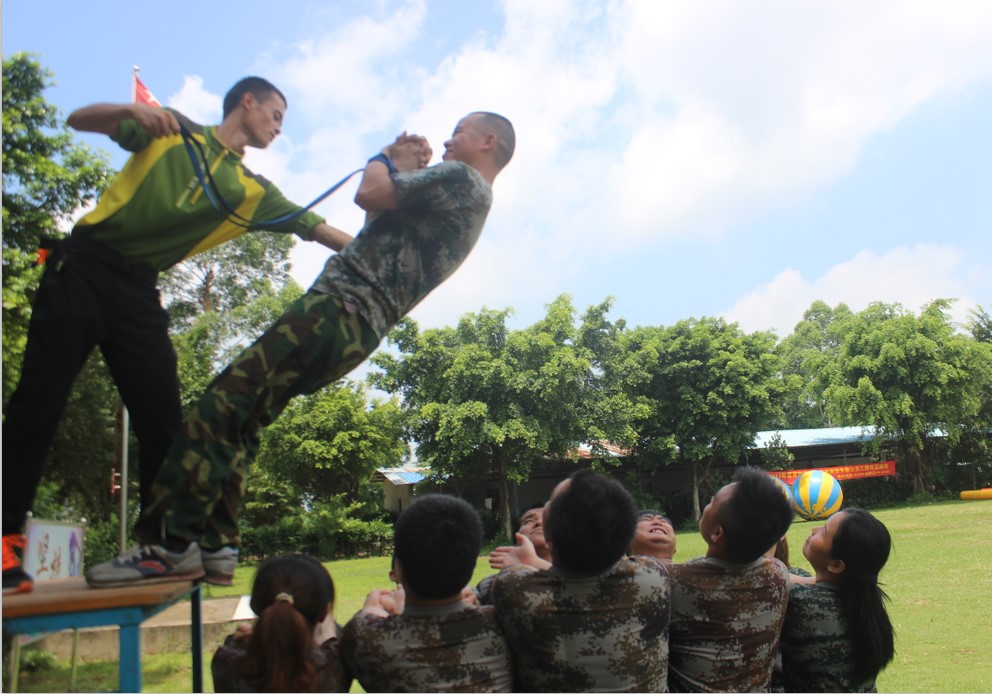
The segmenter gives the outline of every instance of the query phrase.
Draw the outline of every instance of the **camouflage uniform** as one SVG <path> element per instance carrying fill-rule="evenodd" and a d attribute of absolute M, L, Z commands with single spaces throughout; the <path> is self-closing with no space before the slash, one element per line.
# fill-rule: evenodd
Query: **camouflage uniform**
<path fill-rule="evenodd" d="M 458 601 L 454 604 L 430 607 L 406 605 L 403 614 L 385 618 L 360 612 L 347 624 L 341 635 L 342 658 L 363 688 L 369 692 L 512 692 L 512 674 L 509 648 L 497 625 L 492 607 L 475 608 Z"/>
<path fill-rule="evenodd" d="M 670 583 L 666 569 L 660 562 L 648 557 L 623 558 L 605 573 L 589 578 L 568 577 L 556 568 L 538 571 L 524 566 L 513 566 L 503 570 L 496 578 L 492 588 L 493 601 L 499 621 L 513 650 L 518 691 L 610 691 L 667 692 L 668 630 L 670 611 Z"/>
<path fill-rule="evenodd" d="M 712 558 L 698 558 L 682 564 L 673 564 L 670 568 L 672 580 L 672 612 L 670 638 L 669 684 L 672 691 L 768 691 L 788 596 L 789 581 L 787 568 L 779 560 L 762 558 L 750 564 L 738 565 Z"/>
<path fill-rule="evenodd" d="M 272 422 L 295 395 L 312 393 L 341 378 L 366 359 L 395 324 L 457 269 L 471 251 L 481 232 L 492 201 L 491 185 L 474 169 L 461 162 L 448 162 L 422 170 L 393 175 L 400 208 L 377 214 L 341 252 L 331 256 L 312 288 L 289 307 L 282 317 L 213 381 L 191 412 L 171 446 L 152 489 L 153 503 L 143 508 L 135 532 L 141 544 L 158 544 L 166 540 L 196 541 L 207 551 L 239 543 L 237 515 L 249 468 L 259 444 L 259 428 Z"/>
<path fill-rule="evenodd" d="M 849 637 L 846 621 L 842 616 L 838 590 L 832 583 L 791 584 L 789 602 L 781 635 L 781 650 L 785 692 L 823 691 L 875 692 L 875 680 L 855 681 L 852 672 L 853 647 Z"/>
<path fill-rule="evenodd" d="M 218 648 L 213 657 L 211 664 L 211 670 L 215 692 L 261 692 L 256 676 L 252 674 L 254 667 L 245 648 L 232 636 L 228 636 L 223 645 Z M 311 692 L 346 692 L 350 690 L 352 678 L 345 670 L 340 661 L 337 639 L 332 638 L 317 646 L 313 646 L 308 653 L 308 660 L 314 666 L 316 674 L 309 690 Z"/>
<path fill-rule="evenodd" d="M 493 603 L 492 596 L 492 589 L 495 579 L 498 574 L 494 574 L 482 578 L 474 589 L 479 600 L 480 605 L 490 605 Z"/>

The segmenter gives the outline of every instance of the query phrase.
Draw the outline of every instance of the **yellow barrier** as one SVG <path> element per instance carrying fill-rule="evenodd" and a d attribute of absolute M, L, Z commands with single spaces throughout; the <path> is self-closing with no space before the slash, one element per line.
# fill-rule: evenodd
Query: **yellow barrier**
<path fill-rule="evenodd" d="M 969 490 L 960 492 L 960 499 L 965 500 L 980 500 L 984 499 L 988 500 L 992 500 L 992 488 L 986 488 L 978 490 Z"/>

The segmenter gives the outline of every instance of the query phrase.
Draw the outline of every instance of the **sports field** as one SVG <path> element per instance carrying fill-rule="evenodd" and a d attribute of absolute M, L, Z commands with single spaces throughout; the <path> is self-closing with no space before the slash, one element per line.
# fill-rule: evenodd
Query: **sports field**
<path fill-rule="evenodd" d="M 896 659 L 878 678 L 879 692 L 992 692 L 992 669 L 989 665 L 989 645 L 992 641 L 992 501 L 950 501 L 933 504 L 876 511 L 876 515 L 889 527 L 894 539 L 893 555 L 880 577 L 891 598 L 890 613 L 896 629 Z M 368 589 L 388 586 L 389 558 L 379 557 L 332 562 L 328 564 L 337 586 L 338 598 L 335 613 L 343 624 L 360 606 Z M 187 654 L 148 656 L 143 663 L 145 691 L 190 691 L 190 666 Z M 68 691 L 69 664 L 61 663 L 52 668 L 21 675 L 21 692 Z M 79 691 L 108 691 L 117 687 L 116 663 L 83 662 L 79 674 Z M 789 534 L 792 564 L 809 568 L 801 554 L 802 543 L 816 523 L 796 521 Z M 677 560 L 685 560 L 703 553 L 703 540 L 694 532 L 679 532 Z M 249 593 L 253 569 L 239 568 L 236 585 L 229 589 L 208 588 L 207 598 Z M 491 572 L 484 557 L 479 560 L 475 580 Z M 213 691 L 209 677 L 209 653 L 205 653 L 208 691 Z"/>

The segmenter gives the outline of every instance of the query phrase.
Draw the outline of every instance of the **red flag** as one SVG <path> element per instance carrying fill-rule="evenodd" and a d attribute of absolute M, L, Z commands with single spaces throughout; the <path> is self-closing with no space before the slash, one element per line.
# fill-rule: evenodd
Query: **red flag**
<path fill-rule="evenodd" d="M 138 76 L 136 69 L 133 75 L 134 82 L 133 89 L 133 100 L 135 103 L 144 104 L 156 107 L 161 107 L 162 105 L 157 99 L 147 88 L 142 82 Z"/>

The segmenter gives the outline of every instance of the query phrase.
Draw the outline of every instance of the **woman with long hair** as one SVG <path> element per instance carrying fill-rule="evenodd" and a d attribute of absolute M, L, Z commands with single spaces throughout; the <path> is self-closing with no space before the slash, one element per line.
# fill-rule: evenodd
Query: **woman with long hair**
<path fill-rule="evenodd" d="M 780 647 L 785 691 L 876 691 L 875 680 L 878 674 L 894 657 L 894 630 L 885 607 L 888 597 L 879 586 L 878 577 L 890 554 L 891 536 L 883 523 L 863 509 L 849 508 L 835 514 L 821 527 L 814 528 L 802 551 L 815 572 L 815 583 L 792 582 Z"/>
<path fill-rule="evenodd" d="M 228 637 L 215 654 L 212 663 L 215 692 L 348 692 L 352 679 L 345 674 L 339 658 L 335 625 L 331 616 L 334 600 L 334 585 L 329 573 L 317 560 L 305 555 L 295 554 L 270 558 L 259 567 L 254 580 L 250 604 L 258 619 L 250 630 L 242 630 Z"/>

